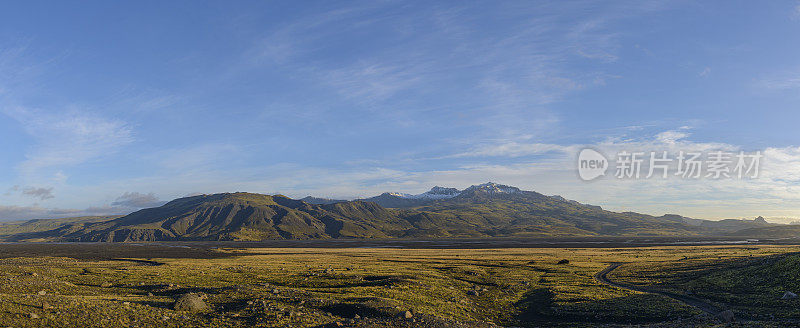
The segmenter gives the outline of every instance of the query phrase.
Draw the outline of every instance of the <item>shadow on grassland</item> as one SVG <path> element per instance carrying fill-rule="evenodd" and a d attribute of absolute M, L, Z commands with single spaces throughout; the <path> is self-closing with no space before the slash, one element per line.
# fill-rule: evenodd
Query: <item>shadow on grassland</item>
<path fill-rule="evenodd" d="M 0 247 L 0 258 L 33 257 L 67 257 L 82 260 L 107 260 L 131 258 L 180 258 L 199 259 L 222 258 L 236 255 L 231 253 L 218 252 L 205 248 L 159 244 L 135 243 L 2 243 Z"/>
<path fill-rule="evenodd" d="M 562 324 L 567 325 L 601 323 L 641 324 L 669 321 L 681 318 L 687 318 L 701 313 L 700 312 L 670 299 L 656 295 L 641 294 L 598 300 L 577 301 L 561 305 L 557 304 L 554 300 L 554 294 L 547 288 L 539 288 L 527 292 L 515 305 L 518 311 L 516 319 L 520 325 L 530 327 L 537 327 L 550 324 Z"/>

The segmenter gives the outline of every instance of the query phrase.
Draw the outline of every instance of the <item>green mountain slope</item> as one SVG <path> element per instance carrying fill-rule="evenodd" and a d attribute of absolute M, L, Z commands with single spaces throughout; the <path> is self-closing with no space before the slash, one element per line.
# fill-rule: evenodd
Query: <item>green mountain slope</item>
<path fill-rule="evenodd" d="M 141 210 L 115 220 L 85 225 L 79 228 L 69 225 L 49 232 L 51 236 L 73 241 L 115 241 L 198 240 L 254 240 L 277 239 L 317 239 L 351 237 L 366 238 L 388 238 L 392 232 L 408 229 L 408 222 L 395 217 L 393 213 L 373 203 L 361 202 L 348 202 L 325 205 L 316 205 L 278 195 L 273 196 L 248 193 L 227 193 L 225 194 L 203 195 L 176 199 L 160 207 Z"/>
<path fill-rule="evenodd" d="M 77 226 L 81 226 L 88 223 L 102 222 L 112 220 L 122 216 L 97 216 L 79 217 L 52 219 L 38 219 L 0 223 L 0 240 L 7 241 L 12 241 L 20 239 L 27 239 L 28 236 L 47 231 L 60 228 L 67 225 Z"/>
<path fill-rule="evenodd" d="M 10 236 L 7 240 L 109 241 L 227 240 L 312 239 L 346 238 L 519 237 L 613 236 L 694 236 L 730 234 L 736 226 L 747 228 L 769 226 L 766 222 L 752 221 L 710 224 L 676 215 L 653 216 L 630 212 L 619 213 L 555 196 L 548 196 L 503 185 L 488 183 L 461 190 L 437 187 L 422 195 L 387 194 L 399 208 L 386 208 L 375 203 L 361 200 L 328 202 L 315 204 L 278 195 L 273 196 L 249 193 L 230 193 L 187 197 L 174 200 L 160 207 L 144 209 L 113 220 L 79 221 L 50 225 L 51 229 Z M 407 203 L 405 197 L 417 197 Z"/>
<path fill-rule="evenodd" d="M 420 220 L 413 222 L 419 229 L 437 229 L 448 228 L 462 230 L 469 229 L 479 232 L 484 236 L 583 236 L 606 235 L 635 236 L 678 235 L 676 236 L 700 235 L 711 231 L 702 227 L 692 227 L 679 220 L 668 217 L 657 217 L 630 212 L 622 213 L 607 211 L 597 206 L 587 205 L 555 196 L 546 196 L 538 193 L 490 183 L 483 185 L 470 187 L 454 198 L 435 200 L 426 205 L 410 209 L 408 213 L 419 213 L 409 216 Z"/>

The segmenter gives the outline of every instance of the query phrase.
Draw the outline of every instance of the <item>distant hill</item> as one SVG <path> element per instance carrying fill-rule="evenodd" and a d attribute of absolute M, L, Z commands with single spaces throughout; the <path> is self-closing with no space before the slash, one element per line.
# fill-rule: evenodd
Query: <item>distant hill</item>
<path fill-rule="evenodd" d="M 448 188 L 436 186 L 427 192 L 421 194 L 415 195 L 408 194 L 387 192 L 380 195 L 360 200 L 373 202 L 384 207 L 391 208 L 406 208 L 420 206 L 439 200 L 452 198 L 457 196 L 462 192 L 455 188 Z"/>
<path fill-rule="evenodd" d="M 4 222 L 0 224 L 0 240 L 13 240 L 12 236 L 16 236 L 16 238 L 23 238 L 27 235 L 41 232 L 48 231 L 62 227 L 66 225 L 73 225 L 77 226 L 89 223 L 102 222 L 107 221 L 121 217 L 121 215 L 116 216 L 94 216 L 52 219 L 37 219 L 22 221 Z"/>
<path fill-rule="evenodd" d="M 346 200 L 341 200 L 325 198 L 314 197 L 312 196 L 309 196 L 299 199 L 300 200 L 310 204 L 319 204 L 317 205 L 332 204 L 342 202 L 346 202 Z"/>
<path fill-rule="evenodd" d="M 493 183 L 470 186 L 454 197 L 430 201 L 425 205 L 408 209 L 409 213 L 416 213 L 411 216 L 424 219 L 415 223 L 424 235 L 444 228 L 479 231 L 486 236 L 587 236 L 610 235 L 641 236 L 672 235 L 699 235 L 708 231 L 703 228 L 692 227 L 678 220 L 635 213 L 619 213 L 604 210 L 598 206 L 588 205 L 558 197 L 547 196 L 531 191 L 523 191 L 517 188 Z"/>
<path fill-rule="evenodd" d="M 551 196 L 495 183 L 487 183 L 463 189 L 436 187 L 425 193 L 417 195 L 387 193 L 363 200 L 347 201 L 309 197 L 297 200 L 280 195 L 267 195 L 248 193 L 230 193 L 194 196 L 176 199 L 160 207 L 144 209 L 119 218 L 89 221 L 82 220 L 54 222 L 23 234 L 7 236 L 7 240 L 106 241 L 231 240 L 362 238 L 539 237 L 592 236 L 693 236 L 726 235 L 745 229 L 774 227 L 763 220 L 737 220 L 716 222 L 692 219 L 677 215 L 654 216 L 631 212 L 614 212 L 557 196 Z"/>
<path fill-rule="evenodd" d="M 226 193 L 220 194 L 195 196 L 177 199 L 157 208 L 144 209 L 114 220 L 85 225 L 77 229 L 69 225 L 49 232 L 52 237 L 72 241 L 111 241 L 116 242 L 133 241 L 188 240 L 251 240 L 284 239 L 365 238 L 387 238 L 397 231 L 402 231 L 409 228 L 408 222 L 397 218 L 393 213 L 373 203 L 357 201 L 320 205 L 311 204 L 279 195 L 272 196 L 248 193 Z"/>
<path fill-rule="evenodd" d="M 732 236 L 738 236 L 754 238 L 800 238 L 800 225 L 774 225 L 776 226 L 764 227 L 757 227 L 744 229 L 728 233 Z"/>
<path fill-rule="evenodd" d="M 752 220 L 742 219 L 727 219 L 714 221 L 686 218 L 682 218 L 685 222 L 691 225 L 699 226 L 727 233 L 732 233 L 748 229 L 754 229 L 768 227 L 774 227 L 783 226 L 782 224 L 770 223 L 760 216 Z"/>

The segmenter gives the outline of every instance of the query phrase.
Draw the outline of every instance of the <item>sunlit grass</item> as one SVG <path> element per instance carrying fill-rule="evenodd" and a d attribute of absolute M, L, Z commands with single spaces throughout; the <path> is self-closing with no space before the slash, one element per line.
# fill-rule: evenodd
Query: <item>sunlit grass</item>
<path fill-rule="evenodd" d="M 204 325 L 227 326 L 312 326 L 335 322 L 367 326 L 407 322 L 398 315 L 410 310 L 419 321 L 458 322 L 479 327 L 488 323 L 538 326 L 544 323 L 567 326 L 607 322 L 644 323 L 688 318 L 700 314 L 698 310 L 665 297 L 638 293 L 599 284 L 592 276 L 612 262 L 632 262 L 611 273 L 610 277 L 645 285 L 656 285 L 675 280 L 673 267 L 677 264 L 715 265 L 725 261 L 796 251 L 790 247 L 715 246 L 711 247 L 661 247 L 598 249 L 484 249 L 458 250 L 353 248 L 347 249 L 221 249 L 236 256 L 213 259 L 151 259 L 164 264 L 155 266 L 125 261 L 82 261 L 66 258 L 21 258 L 0 260 L 0 292 L 5 301 L 0 303 L 0 319 L 14 326 L 59 325 L 68 326 L 86 322 L 145 327 L 169 325 L 181 326 Z M 174 296 L 193 291 L 207 294 L 214 312 L 194 314 L 172 311 L 171 306 Z M 731 280 L 720 273 L 719 277 L 710 276 L 707 283 Z M 55 309 L 41 309 L 42 299 L 53 305 Z M 569 259 L 569 264 L 557 264 L 560 259 Z M 30 319 L 31 312 L 39 315 L 40 319 Z M 86 312 L 81 308 L 93 308 L 95 312 Z M 699 290 L 702 286 L 688 284 Z"/>

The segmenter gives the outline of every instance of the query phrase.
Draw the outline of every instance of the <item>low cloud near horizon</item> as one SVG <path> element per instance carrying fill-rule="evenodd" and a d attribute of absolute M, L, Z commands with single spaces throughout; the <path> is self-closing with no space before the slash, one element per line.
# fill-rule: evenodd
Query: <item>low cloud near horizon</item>
<path fill-rule="evenodd" d="M 111 205 L 114 206 L 139 209 L 142 208 L 155 207 L 163 205 L 165 203 L 157 198 L 154 193 L 143 194 L 136 192 L 126 192 L 115 200 Z"/>
<path fill-rule="evenodd" d="M 103 216 L 124 215 L 140 209 L 160 206 L 166 203 L 157 198 L 154 193 L 125 192 L 109 205 L 80 209 L 48 208 L 36 205 L 30 206 L 0 206 L 0 221 L 28 220 L 33 219 L 47 219 L 71 217 L 92 216 Z M 43 188 L 25 188 L 22 193 L 30 194 L 37 197 L 52 197 L 49 192 L 51 192 L 52 188 L 47 189 Z"/>
<path fill-rule="evenodd" d="M 580 149 L 589 146 L 602 152 L 613 162 L 614 154 L 623 151 L 709 152 L 714 149 L 735 152 L 745 149 L 735 145 L 716 142 L 694 142 L 689 126 L 675 129 L 652 133 L 649 137 L 627 138 L 623 136 L 610 138 L 590 145 L 562 145 L 518 142 L 479 146 L 456 154 L 460 158 L 477 158 L 484 163 L 442 170 L 408 171 L 392 168 L 381 162 L 370 162 L 368 168 L 335 170 L 293 166 L 274 166 L 250 172 L 261 177 L 243 181 L 232 181 L 227 174 L 243 174 L 239 172 L 210 170 L 186 176 L 166 176 L 143 180 L 119 181 L 112 183 L 133 188 L 146 187 L 163 190 L 164 200 L 187 195 L 180 189 L 203 190 L 209 193 L 244 191 L 272 194 L 280 193 L 297 198 L 309 195 L 329 198 L 350 199 L 374 196 L 383 192 L 421 193 L 436 185 L 462 189 L 471 185 L 492 181 L 550 195 L 556 195 L 616 211 L 632 211 L 656 215 L 669 213 L 706 219 L 767 217 L 772 222 L 790 223 L 800 216 L 792 210 L 800 206 L 800 191 L 796 185 L 800 178 L 800 147 L 749 149 L 745 151 L 759 151 L 764 155 L 758 179 L 686 179 L 678 177 L 642 179 L 616 179 L 612 167 L 606 176 L 591 182 L 580 181 L 576 173 L 576 156 Z M 106 205 L 82 210 L 45 209 L 40 207 L 0 207 L 0 218 L 56 217 L 64 214 L 86 215 L 125 214 L 141 208 L 158 206 L 164 203 L 156 194 L 125 191 Z M 515 158 L 514 162 L 506 164 L 492 164 L 496 158 Z"/>
<path fill-rule="evenodd" d="M 197 15 L 178 15 L 170 10 L 147 12 L 152 30 L 175 31 L 182 44 L 176 48 L 172 38 L 153 38 L 135 24 L 104 24 L 83 18 L 90 11 L 76 10 L 57 17 L 65 22 L 83 21 L 105 34 L 136 37 L 143 42 L 119 41 L 111 47 L 83 29 L 41 29 L 36 25 L 0 36 L 0 132 L 6 141 L 0 166 L 0 219 L 11 219 L 127 213 L 191 193 L 248 192 L 347 199 L 375 196 L 383 192 L 421 193 L 436 185 L 461 189 L 489 181 L 602 206 L 610 210 L 654 214 L 674 213 L 702 219 L 800 217 L 800 146 L 796 126 L 800 69 L 790 53 L 796 52 L 797 43 L 776 41 L 791 39 L 797 26 L 797 3 L 767 6 L 747 2 L 735 7 L 751 19 L 770 17 L 770 25 L 727 19 L 728 15 L 710 15 L 690 2 L 628 1 L 607 3 L 511 1 L 494 4 L 373 2 L 277 9 L 268 2 L 230 7 L 230 12 L 198 8 Z M 615 179 L 612 173 L 589 183 L 578 179 L 575 158 L 582 147 L 591 147 L 611 158 L 619 151 L 761 151 L 764 156 L 759 179 Z M 680 42 L 689 30 L 697 42 Z M 706 29 L 710 19 L 721 28 Z M 66 39 L 62 33 L 88 37 Z M 166 51 L 141 52 L 142 47 Z M 207 51 L 221 46 L 230 51 Z"/>

